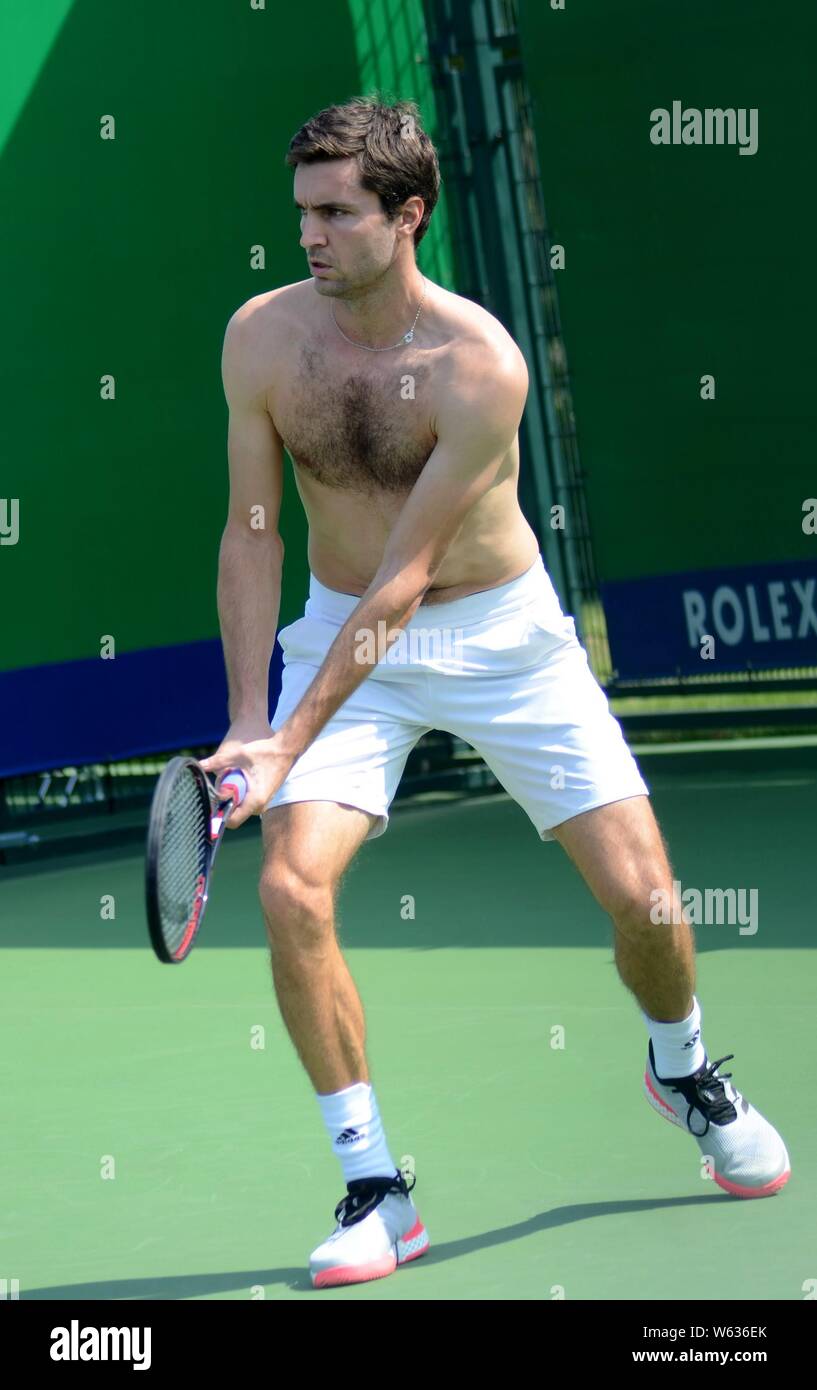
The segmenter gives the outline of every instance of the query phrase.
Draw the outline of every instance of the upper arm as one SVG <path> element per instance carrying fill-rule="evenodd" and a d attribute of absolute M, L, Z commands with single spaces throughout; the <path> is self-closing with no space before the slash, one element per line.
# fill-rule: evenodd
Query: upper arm
<path fill-rule="evenodd" d="M 437 443 L 403 507 L 388 540 L 381 569 L 388 577 L 411 569 L 421 583 L 430 584 L 469 512 L 491 487 L 516 438 L 528 391 L 528 374 L 523 355 L 512 341 L 509 346 L 489 348 L 467 376 L 440 389 L 440 403 L 435 416 Z"/>
<path fill-rule="evenodd" d="M 248 528 L 259 513 L 254 508 L 263 507 L 263 530 L 257 520 L 251 529 L 259 534 L 277 535 L 278 531 L 284 467 L 283 445 L 266 406 L 266 393 L 255 364 L 258 355 L 255 345 L 255 334 L 245 304 L 231 317 L 226 329 L 222 357 L 222 376 L 226 401 L 229 409 L 228 452 L 230 494 L 228 522 Z"/>

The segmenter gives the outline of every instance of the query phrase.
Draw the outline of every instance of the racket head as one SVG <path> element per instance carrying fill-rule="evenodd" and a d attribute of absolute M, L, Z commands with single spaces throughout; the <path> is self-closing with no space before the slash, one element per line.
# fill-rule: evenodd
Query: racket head
<path fill-rule="evenodd" d="M 172 759 L 160 775 L 153 796 L 148 832 L 146 863 L 146 908 L 151 941 L 157 957 L 164 963 L 182 963 L 193 947 L 206 906 L 212 857 L 211 815 L 212 811 L 211 794 L 205 774 L 194 759 L 179 756 Z"/>

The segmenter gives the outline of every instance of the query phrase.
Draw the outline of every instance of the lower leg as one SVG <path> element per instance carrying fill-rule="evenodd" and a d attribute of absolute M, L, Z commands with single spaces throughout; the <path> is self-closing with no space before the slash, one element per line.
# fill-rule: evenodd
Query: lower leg
<path fill-rule="evenodd" d="M 700 1034 L 700 1011 L 695 995 L 694 939 L 692 929 L 681 910 L 666 845 L 647 797 L 637 796 L 584 812 L 553 830 L 602 907 L 611 915 L 615 926 L 615 960 L 621 980 L 637 999 L 648 1027 L 659 1077 L 686 1076 L 702 1066 L 705 1054 Z M 673 904 L 669 922 L 656 923 L 653 914 L 658 889 L 662 897 Z"/>
<path fill-rule="evenodd" d="M 369 1083 L 369 1072 L 365 1054 L 365 1019 L 360 997 L 345 961 L 334 938 L 321 951 L 291 955 L 272 949 L 273 982 L 282 1017 L 301 1061 L 317 1093 L 333 1093 L 360 1082 Z"/>
<path fill-rule="evenodd" d="M 616 924 L 615 959 L 621 979 L 637 998 L 650 1036 L 655 1071 L 660 1078 L 668 1078 L 692 1075 L 705 1063 L 706 1055 L 701 1034 L 701 1010 L 694 993 L 695 985 L 694 939 L 691 926 L 685 921 L 676 925 L 659 925 L 648 921 L 618 920 Z"/>
<path fill-rule="evenodd" d="M 685 1019 L 690 1014 L 695 988 L 695 967 L 693 928 L 685 922 L 675 925 L 656 925 L 647 918 L 640 920 L 615 919 L 615 961 L 622 982 L 634 994 L 645 1013 L 656 1021 L 670 1023 Z"/>
<path fill-rule="evenodd" d="M 286 931 L 269 920 L 273 980 L 281 1014 L 300 1059 L 310 1076 L 335 1155 L 340 1158 L 346 1183 L 372 1176 L 393 1176 L 397 1168 L 387 1145 L 365 1055 L 365 1018 L 360 996 L 338 945 L 334 925 L 333 893 L 312 896 L 308 907 L 289 902 Z"/>

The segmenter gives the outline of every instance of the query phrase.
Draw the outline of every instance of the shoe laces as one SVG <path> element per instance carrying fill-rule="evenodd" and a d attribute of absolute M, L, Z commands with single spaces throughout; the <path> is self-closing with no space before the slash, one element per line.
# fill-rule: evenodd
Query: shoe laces
<path fill-rule="evenodd" d="M 730 1123 L 738 1117 L 736 1107 L 726 1094 L 722 1079 L 731 1078 L 732 1073 L 724 1073 L 722 1078 L 715 1073 L 722 1063 L 733 1058 L 735 1054 L 728 1054 L 722 1058 L 705 1065 L 690 1077 L 673 1079 L 670 1089 L 682 1095 L 690 1103 L 685 1123 L 691 1132 L 701 1137 L 707 1134 L 711 1123 L 722 1125 Z M 700 1133 L 692 1128 L 691 1117 L 694 1110 L 700 1111 L 706 1119 L 706 1128 Z"/>
<path fill-rule="evenodd" d="M 393 1192 L 407 1197 L 417 1183 L 413 1175 L 410 1187 L 402 1173 L 396 1172 L 393 1177 L 371 1177 L 350 1181 L 347 1185 L 348 1191 L 335 1208 L 335 1217 L 343 1227 L 348 1227 L 362 1220 L 372 1212 L 385 1196 Z"/>

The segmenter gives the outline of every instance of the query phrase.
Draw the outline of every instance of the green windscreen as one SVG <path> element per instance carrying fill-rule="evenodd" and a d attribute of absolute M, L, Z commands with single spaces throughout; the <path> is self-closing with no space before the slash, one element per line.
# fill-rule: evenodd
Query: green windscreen
<path fill-rule="evenodd" d="M 815 314 L 813 154 L 817 9 L 791 5 L 779 14 L 760 0 L 721 0 L 712 5 L 676 6 L 661 0 L 568 0 L 562 10 L 540 0 L 520 0 L 520 29 L 527 80 L 533 96 L 538 151 L 551 240 L 565 248 L 565 267 L 556 274 L 599 577 L 610 581 L 707 567 L 812 557 L 815 537 L 803 533 L 803 500 L 815 494 L 813 348 Z M 687 109 L 741 109 L 757 112 L 757 151 L 740 155 L 738 145 L 651 144 L 652 111 L 671 108 L 676 99 Z M 714 400 L 701 399 L 701 377 L 714 376 Z"/>
<path fill-rule="evenodd" d="M 102 635 L 113 635 L 118 653 L 217 637 L 216 582 L 219 542 L 227 507 L 226 411 L 220 375 L 222 338 L 230 315 L 249 297 L 307 275 L 285 152 L 293 133 L 315 111 L 387 82 L 396 96 L 417 97 L 433 131 L 431 86 L 412 58 L 422 35 L 422 4 L 407 5 L 398 26 L 391 24 L 387 5 L 362 6 L 323 0 L 309 14 L 281 5 L 123 5 L 80 0 L 76 4 L 17 6 L 4 19 L 0 193 L 5 213 L 0 283 L 6 326 L 3 496 L 19 504 L 19 539 L 0 551 L 5 620 L 0 670 L 99 655 Z M 308 581 L 305 519 L 288 464 L 281 522 L 286 551 L 280 623 L 290 622 L 302 609 Z M 449 274 L 444 210 L 421 247 L 428 274 L 445 281 Z M 101 399 L 103 377 L 113 378 L 115 399 Z"/>

